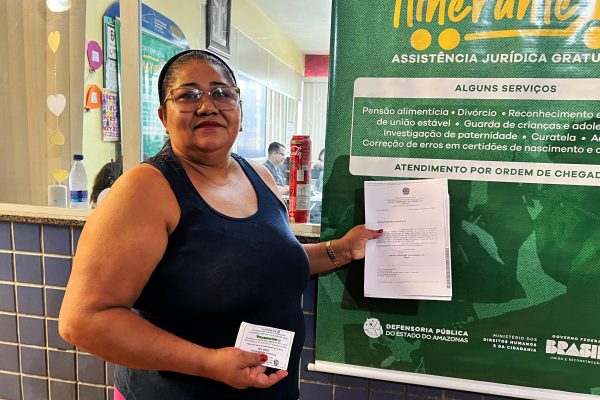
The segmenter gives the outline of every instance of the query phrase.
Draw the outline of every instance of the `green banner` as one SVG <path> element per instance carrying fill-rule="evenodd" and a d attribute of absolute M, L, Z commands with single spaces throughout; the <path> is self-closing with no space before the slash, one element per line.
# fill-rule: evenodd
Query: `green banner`
<path fill-rule="evenodd" d="M 142 31 L 142 54 L 141 61 L 142 65 L 141 94 L 141 98 L 142 108 L 141 112 L 142 118 L 142 156 L 144 160 L 155 155 L 162 147 L 168 138 L 164 128 L 158 116 L 157 112 L 159 105 L 159 97 L 157 89 L 157 84 L 160 71 L 165 63 L 173 56 L 183 50 L 183 48 L 162 38 L 160 38 L 148 32 Z"/>
<path fill-rule="evenodd" d="M 582 394 L 600 395 L 600 291 L 600 104 L 600 2 L 559 0 L 397 0 L 349 1 L 334 0 L 328 121 L 326 149 L 327 157 L 322 216 L 322 239 L 338 238 L 354 225 L 364 222 L 364 181 L 415 178 L 449 178 L 453 296 L 451 302 L 377 299 L 363 297 L 363 267 L 358 262 L 319 279 L 316 355 L 318 365 L 320 361 L 437 377 L 457 378 L 493 384 L 479 390 L 503 394 L 502 385 Z M 562 398 L 538 395 L 530 398 Z"/>

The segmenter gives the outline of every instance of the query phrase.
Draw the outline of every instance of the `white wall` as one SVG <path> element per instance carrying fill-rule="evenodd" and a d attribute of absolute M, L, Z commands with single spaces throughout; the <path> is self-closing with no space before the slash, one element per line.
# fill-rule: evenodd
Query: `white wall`
<path fill-rule="evenodd" d="M 300 130 L 303 135 L 310 135 L 312 142 L 311 160 L 316 160 L 320 151 L 325 145 L 325 139 L 327 112 L 328 90 L 328 78 L 305 78 L 304 83 L 303 95 L 301 128 Z"/>

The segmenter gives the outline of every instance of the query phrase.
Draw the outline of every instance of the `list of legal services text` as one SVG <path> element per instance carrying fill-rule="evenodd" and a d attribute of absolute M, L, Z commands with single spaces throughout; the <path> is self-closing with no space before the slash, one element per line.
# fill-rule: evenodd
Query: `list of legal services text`
<path fill-rule="evenodd" d="M 408 177 L 443 177 L 457 179 L 600 186 L 600 103 L 587 91 L 579 100 L 567 80 L 495 80 L 471 79 L 467 82 L 439 79 L 440 90 L 436 90 L 436 80 L 413 78 L 398 79 L 401 88 L 394 88 L 389 79 L 382 79 L 375 88 L 371 77 L 368 85 L 355 85 L 354 108 L 352 126 L 350 172 L 357 175 Z M 414 95 L 420 91 L 425 97 Z M 593 80 L 589 85 L 598 83 Z"/>

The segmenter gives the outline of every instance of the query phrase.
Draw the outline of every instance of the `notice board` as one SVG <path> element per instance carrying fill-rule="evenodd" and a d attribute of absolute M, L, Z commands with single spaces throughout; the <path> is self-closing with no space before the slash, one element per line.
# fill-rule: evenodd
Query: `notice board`
<path fill-rule="evenodd" d="M 142 55 L 141 59 L 142 69 L 141 85 L 142 123 L 142 156 L 144 160 L 157 154 L 167 140 L 168 136 L 162 123 L 158 117 L 157 111 L 160 104 L 157 86 L 158 79 L 161 70 L 163 66 L 171 57 L 185 49 L 143 29 L 142 30 Z"/>
<path fill-rule="evenodd" d="M 189 49 L 189 44 L 183 32 L 176 23 L 142 2 L 141 10 L 141 143 L 142 161 L 155 155 L 162 147 L 168 138 L 164 128 L 156 112 L 160 104 L 157 85 L 162 66 L 173 56 L 181 51 Z M 104 18 L 105 54 L 106 63 L 105 74 L 105 87 L 111 91 L 120 93 L 121 68 L 120 57 L 121 53 L 120 14 L 119 2 L 115 2 L 105 11 Z M 119 116 L 123 111 L 119 109 Z"/>
<path fill-rule="evenodd" d="M 327 156 L 322 216 L 322 239 L 338 238 L 364 219 L 363 183 L 367 180 L 437 178 L 449 178 L 453 298 L 451 302 L 373 299 L 363 297 L 363 266 L 357 262 L 319 278 L 315 369 L 324 371 L 535 399 L 600 399 L 600 165 L 600 1 L 533 1 L 375 0 L 368 2 L 333 0 L 331 64 L 326 147 Z"/>
<path fill-rule="evenodd" d="M 176 23 L 148 6 L 142 4 L 141 70 L 141 91 L 142 159 L 144 160 L 158 153 L 168 138 L 165 129 L 157 115 L 157 111 L 160 104 L 157 86 L 159 74 L 164 64 L 174 55 L 189 48 L 188 42 L 183 32 Z"/>

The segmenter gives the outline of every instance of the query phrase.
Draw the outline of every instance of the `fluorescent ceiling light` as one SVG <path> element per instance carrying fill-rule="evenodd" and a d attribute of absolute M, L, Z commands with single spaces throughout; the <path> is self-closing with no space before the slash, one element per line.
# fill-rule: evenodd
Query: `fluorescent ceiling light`
<path fill-rule="evenodd" d="M 53 12 L 63 12 L 69 10 L 71 6 L 71 0 L 46 0 L 46 4 L 49 10 Z"/>

